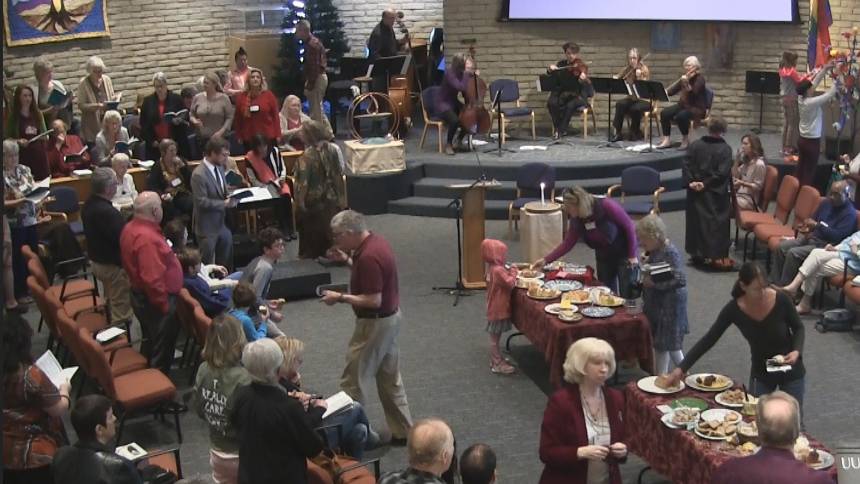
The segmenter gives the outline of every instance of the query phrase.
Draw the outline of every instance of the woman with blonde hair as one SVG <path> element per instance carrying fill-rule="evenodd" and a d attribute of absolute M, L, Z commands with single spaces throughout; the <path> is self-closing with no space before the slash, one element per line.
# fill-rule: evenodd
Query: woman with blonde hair
<path fill-rule="evenodd" d="M 207 141 L 213 136 L 227 139 L 227 132 L 232 128 L 234 113 L 234 107 L 229 97 L 224 93 L 219 76 L 213 71 L 207 71 L 203 78 L 203 88 L 201 92 L 194 96 L 190 110 L 190 121 L 197 134 L 197 142 L 201 152 Z"/>
<path fill-rule="evenodd" d="M 166 118 L 165 113 L 178 113 L 184 109 L 184 103 L 182 97 L 177 93 L 170 90 L 166 75 L 162 72 L 157 72 L 153 75 L 152 82 L 154 92 L 143 99 L 140 111 L 141 139 L 145 144 L 145 160 L 156 160 L 159 156 L 159 145 L 160 141 L 167 138 L 172 139 L 177 143 L 180 153 L 186 158 L 190 156 L 190 150 L 188 144 L 188 126 L 190 118 L 188 114 Z"/>
<path fill-rule="evenodd" d="M 624 397 L 620 391 L 606 387 L 605 383 L 616 369 L 614 350 L 606 341 L 588 336 L 577 341 L 568 348 L 563 368 L 565 384 L 550 397 L 543 418 L 541 429 L 539 456 L 545 466 L 538 484 L 595 484 L 599 483 L 620 484 L 621 480 L 618 464 L 627 459 L 627 448 L 623 441 L 625 437 L 624 421 L 622 415 L 624 408 Z"/>
<path fill-rule="evenodd" d="M 632 277 L 632 268 L 638 267 L 638 250 L 634 224 L 630 217 L 618 203 L 610 198 L 596 198 L 579 185 L 563 190 L 564 209 L 569 217 L 569 230 L 561 244 L 543 258 L 539 259 L 533 263 L 533 267 L 539 268 L 564 256 L 582 239 L 590 247 L 595 250 L 597 275 L 599 281 L 610 287 L 615 292 L 627 297 Z"/>
<path fill-rule="evenodd" d="M 331 132 L 325 125 L 309 119 L 302 126 L 300 134 L 305 144 L 305 150 L 296 167 L 294 203 L 296 208 L 296 219 L 299 236 L 299 249 L 298 254 L 300 258 L 315 258 L 323 256 L 333 244 L 333 240 L 329 224 L 333 216 L 345 208 L 347 204 L 343 178 L 344 174 L 336 146 L 331 141 Z"/>
<path fill-rule="evenodd" d="M 102 128 L 95 137 L 95 147 L 93 151 L 93 161 L 100 166 L 109 166 L 112 158 L 117 152 L 115 148 L 118 141 L 129 142 L 129 135 L 127 129 L 122 126 L 122 117 L 118 111 L 112 110 L 108 110 L 105 114 L 102 120 Z"/>
<path fill-rule="evenodd" d="M 80 80 L 77 91 L 78 106 L 81 111 L 81 137 L 88 144 L 94 143 L 100 128 L 101 119 L 107 108 L 107 102 L 114 101 L 116 97 L 110 76 L 103 73 L 107 70 L 102 58 L 92 55 L 86 62 L 86 69 L 87 75 Z"/>
<path fill-rule="evenodd" d="M 242 351 L 247 342 L 238 319 L 223 313 L 214 319 L 208 332 L 202 354 L 203 360 L 198 370 L 193 395 L 193 406 L 200 417 L 205 419 L 209 427 L 210 453 L 210 464 L 212 468 L 212 478 L 217 483 L 238 483 L 239 442 L 236 434 L 228 418 L 234 392 L 239 387 L 251 383 L 251 376 L 240 363 Z"/>
<path fill-rule="evenodd" d="M 340 448 L 348 455 L 361 460 L 365 450 L 375 447 L 380 443 L 379 435 L 372 430 L 366 414 L 360 402 L 355 402 L 341 410 L 323 419 L 323 415 L 328 407 L 326 401 L 319 396 L 306 393 L 301 390 L 301 377 L 299 370 L 303 364 L 304 350 L 304 344 L 300 339 L 283 336 L 279 336 L 273 339 L 284 352 L 284 360 L 279 372 L 280 383 L 287 391 L 290 396 L 298 400 L 303 406 L 313 426 L 335 427 L 340 426 L 340 431 L 333 429 L 326 429 L 326 438 L 329 448 Z"/>
<path fill-rule="evenodd" d="M 272 92 L 266 88 L 262 72 L 258 69 L 251 67 L 246 89 L 235 96 L 235 103 L 236 113 L 233 121 L 233 125 L 237 138 L 248 147 L 254 135 L 258 133 L 263 134 L 272 146 L 276 145 L 281 135 L 279 112 L 277 104 L 277 100 Z"/>
<path fill-rule="evenodd" d="M 282 145 L 288 149 L 299 151 L 304 149 L 304 145 L 300 136 L 301 126 L 312 118 L 302 112 L 301 99 L 294 95 L 290 95 L 285 98 L 280 112 L 281 140 Z"/>

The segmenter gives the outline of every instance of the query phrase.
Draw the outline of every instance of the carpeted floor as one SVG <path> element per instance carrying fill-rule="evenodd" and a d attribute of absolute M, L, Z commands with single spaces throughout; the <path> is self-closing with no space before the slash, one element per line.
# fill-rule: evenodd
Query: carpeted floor
<path fill-rule="evenodd" d="M 453 297 L 432 287 L 454 283 L 456 271 L 455 226 L 452 220 L 386 215 L 370 217 L 371 227 L 391 242 L 398 258 L 404 321 L 399 338 L 402 371 L 414 419 L 437 415 L 451 424 L 460 450 L 478 441 L 490 444 L 499 455 L 499 482 L 525 484 L 537 482 L 542 466 L 538 458 L 539 429 L 546 400 L 547 370 L 541 356 L 523 337 L 515 340 L 511 353 L 523 370 L 511 377 L 490 374 L 484 313 L 485 296 L 481 291 L 463 299 L 453 308 Z M 856 389 L 860 383 L 860 340 L 857 333 L 816 333 L 812 328 L 812 318 L 805 318 L 808 330 L 804 355 L 808 370 L 805 421 L 808 431 L 831 446 L 857 437 Z M 338 390 L 344 352 L 354 324 L 351 313 L 346 306 L 327 307 L 314 300 L 288 302 L 282 330 L 307 342 L 303 371 L 304 384 L 317 393 L 330 394 Z M 724 303 L 728 300 L 735 273 L 705 273 L 688 268 L 690 333 L 684 344 L 688 349 L 707 329 Z M 742 382 L 748 378 L 749 349 L 737 330 L 731 328 L 716 346 L 694 368 L 705 371 L 720 371 Z M 186 475 L 208 474 L 208 441 L 205 423 L 192 412 L 183 417 L 182 465 Z M 126 436 L 148 448 L 176 442 L 172 426 L 145 418 L 130 421 Z M 382 470 L 398 469 L 407 463 L 404 448 L 393 448 L 382 455 Z M 679 212 L 665 216 L 673 240 L 683 248 L 684 214 Z M 373 425 L 385 425 L 376 394 L 368 401 L 368 413 Z M 487 222 L 487 237 L 503 239 L 508 229 L 505 222 Z M 643 464 L 634 457 L 623 468 L 625 482 L 633 482 Z M 593 264 L 593 254 L 578 246 L 567 259 Z M 183 392 L 187 391 L 188 372 L 176 371 L 172 377 Z M 516 241 L 508 241 L 511 260 L 519 259 L 519 247 Z M 334 282 L 347 280 L 347 270 L 340 268 L 333 270 Z M 34 346 L 36 354 L 44 347 L 44 329 Z M 644 482 L 666 482 L 651 473 Z M 27 316 L 34 325 L 39 316 L 32 309 Z M 290 254 L 295 255 L 296 243 L 290 244 Z"/>

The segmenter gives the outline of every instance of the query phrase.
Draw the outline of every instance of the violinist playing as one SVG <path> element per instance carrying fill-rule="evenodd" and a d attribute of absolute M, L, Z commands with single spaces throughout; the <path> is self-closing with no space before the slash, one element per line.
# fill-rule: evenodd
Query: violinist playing
<path fill-rule="evenodd" d="M 462 126 L 459 120 L 459 114 L 463 107 L 458 98 L 458 93 L 462 93 L 465 98 L 469 82 L 473 82 L 473 76 L 479 74 L 475 67 L 474 60 L 462 52 L 452 56 L 451 62 L 445 73 L 442 84 L 438 90 L 434 102 L 435 112 L 439 118 L 443 120 L 447 126 L 447 143 L 445 147 L 446 154 L 455 155 L 454 144 L 454 139 L 456 135 L 456 145 L 459 146 L 466 133 L 466 128 Z"/>
<path fill-rule="evenodd" d="M 568 75 L 578 78 L 581 84 L 577 91 L 566 91 L 559 88 L 553 91 L 548 98 L 547 105 L 553 124 L 553 139 L 558 139 L 567 135 L 567 128 L 574 113 L 587 105 L 587 96 L 590 84 L 588 77 L 588 68 L 584 61 L 579 57 L 580 48 L 578 44 L 572 42 L 568 42 L 563 45 L 565 59 L 555 64 L 550 65 L 547 69 L 547 74 L 559 73 L 559 71 L 566 71 Z"/>
<path fill-rule="evenodd" d="M 649 102 L 631 94 L 615 104 L 615 114 L 613 124 L 615 131 L 612 141 L 616 142 L 622 139 L 623 122 L 626 116 L 631 116 L 631 140 L 643 139 L 644 135 L 641 129 L 641 121 L 643 116 L 650 108 Z M 645 65 L 637 48 L 631 48 L 628 53 L 628 64 L 616 78 L 622 78 L 630 87 L 638 80 L 650 80 L 650 69 Z"/>
<path fill-rule="evenodd" d="M 684 150 L 689 146 L 689 133 L 691 122 L 703 119 L 707 110 L 706 89 L 706 81 L 701 72 L 701 65 L 697 57 L 689 56 L 683 61 L 684 73 L 680 79 L 667 88 L 667 94 L 671 96 L 680 92 L 679 103 L 663 109 L 660 118 L 663 138 L 657 148 L 666 148 L 670 146 L 671 127 L 673 120 L 677 125 L 683 137 L 679 149 Z"/>

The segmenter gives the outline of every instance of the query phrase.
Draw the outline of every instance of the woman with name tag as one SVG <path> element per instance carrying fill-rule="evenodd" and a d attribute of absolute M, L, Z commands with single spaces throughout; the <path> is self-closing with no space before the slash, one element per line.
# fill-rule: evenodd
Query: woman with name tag
<path fill-rule="evenodd" d="M 15 90 L 13 104 L 5 123 L 4 137 L 17 140 L 20 150 L 19 158 L 22 164 L 29 167 L 36 182 L 50 176 L 50 169 L 47 157 L 47 131 L 45 121 L 42 114 L 37 107 L 32 88 L 25 85 L 19 85 Z"/>
<path fill-rule="evenodd" d="M 277 101 L 272 92 L 265 88 L 262 71 L 251 67 L 246 89 L 235 97 L 236 112 L 234 118 L 234 129 L 237 137 L 245 146 L 247 152 L 253 136 L 258 133 L 263 134 L 271 146 L 275 146 L 281 135 L 279 111 Z"/>
<path fill-rule="evenodd" d="M 102 128 L 96 136 L 95 147 L 93 150 L 93 158 L 98 166 L 109 166 L 113 156 L 119 152 L 128 153 L 128 147 L 129 135 L 127 130 L 122 124 L 122 116 L 118 111 L 110 110 L 106 112 L 102 121 Z M 125 149 L 117 150 L 117 145 L 120 141 L 126 145 Z"/>
<path fill-rule="evenodd" d="M 590 247 L 595 250 L 597 275 L 599 281 L 605 284 L 622 297 L 627 297 L 632 279 L 633 270 L 638 267 L 638 249 L 634 223 L 629 216 L 617 202 L 609 198 L 596 198 L 580 186 L 565 189 L 563 195 L 564 207 L 569 217 L 569 230 L 561 244 L 543 258 L 539 259 L 532 264 L 533 268 L 537 269 L 564 256 L 582 239 Z"/>
<path fill-rule="evenodd" d="M 189 116 L 187 110 L 183 112 L 184 106 L 182 97 L 169 89 L 166 75 L 162 72 L 156 72 L 152 78 L 154 93 L 144 98 L 140 111 L 141 139 L 145 144 L 145 160 L 155 160 L 159 155 L 159 142 L 166 138 L 171 138 L 176 142 L 180 152 L 186 158 L 190 157 L 190 149 L 188 145 L 188 134 Z"/>

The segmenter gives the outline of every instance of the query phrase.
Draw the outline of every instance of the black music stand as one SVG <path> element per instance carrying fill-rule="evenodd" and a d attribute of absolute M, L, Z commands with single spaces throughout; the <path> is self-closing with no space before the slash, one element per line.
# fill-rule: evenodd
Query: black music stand
<path fill-rule="evenodd" d="M 556 91 L 581 93 L 583 87 L 578 78 L 570 73 L 566 68 L 562 68 L 547 74 L 539 76 L 538 85 L 540 92 L 551 92 Z M 573 147 L 576 145 L 568 141 L 560 139 L 553 140 L 546 147 L 563 144 Z"/>
<path fill-rule="evenodd" d="M 764 101 L 763 100 L 765 94 L 777 95 L 780 94 L 780 78 L 777 72 L 765 71 L 746 71 L 745 93 L 760 94 L 760 112 L 758 128 L 753 128 L 752 131 L 757 134 L 762 132 Z"/>
<path fill-rule="evenodd" d="M 493 148 L 489 148 L 483 151 L 485 153 L 495 152 L 499 157 L 503 156 L 503 152 L 515 153 L 518 151 L 508 148 L 504 148 L 502 144 L 501 100 L 503 89 L 499 89 L 496 93 L 491 102 L 491 110 L 497 113 L 497 127 L 498 131 L 497 142 L 497 147 Z"/>
<path fill-rule="evenodd" d="M 591 82 L 595 93 L 608 94 L 607 125 L 607 139 L 606 143 L 602 143 L 599 147 L 620 147 L 617 143 L 612 142 L 612 128 L 611 124 L 612 114 L 612 94 L 633 95 L 632 89 L 627 84 L 624 79 L 609 77 L 592 77 Z"/>
<path fill-rule="evenodd" d="M 641 151 L 644 152 L 655 152 L 653 145 L 653 141 L 654 103 L 657 101 L 668 102 L 669 98 L 668 94 L 663 84 L 657 81 L 636 80 L 633 86 L 634 93 L 640 98 L 649 100 L 649 134 L 648 138 L 649 142 L 649 147 Z"/>

